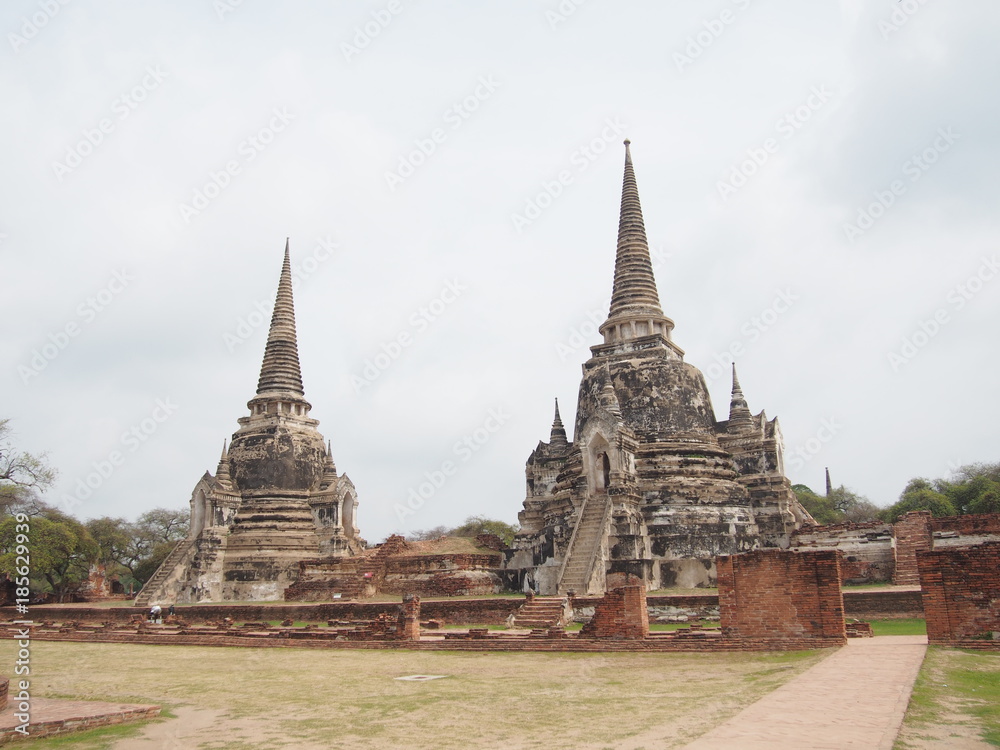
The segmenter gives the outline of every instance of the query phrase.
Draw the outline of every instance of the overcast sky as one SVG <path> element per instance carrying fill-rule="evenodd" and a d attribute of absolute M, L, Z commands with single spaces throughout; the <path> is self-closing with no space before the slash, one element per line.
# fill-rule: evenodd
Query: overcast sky
<path fill-rule="evenodd" d="M 513 522 L 524 498 L 524 461 L 550 429 L 554 396 L 571 427 L 581 371 L 610 299 L 625 137 L 629 136 L 662 305 L 687 360 L 705 372 L 718 418 L 727 418 L 733 355 L 750 408 L 781 418 L 789 478 L 821 489 L 826 465 L 834 480 L 886 506 L 913 476 L 942 477 L 963 463 L 998 460 L 998 163 L 1000 140 L 1000 8 L 993 2 L 726 0 L 722 2 L 296 2 L 213 0 L 159 3 L 6 0 L 0 13 L 0 138 L 4 153 L 0 203 L 3 315 L 0 319 L 0 416 L 11 418 L 19 448 L 48 455 L 60 478 L 47 498 L 84 518 L 136 515 L 155 506 L 186 507 L 196 481 L 216 460 L 254 393 L 286 236 L 298 271 L 295 299 L 305 391 L 338 466 L 358 486 L 360 531 L 369 541 L 483 514 Z M 451 470 L 418 511 L 403 515 L 408 496 L 451 462 Z"/>

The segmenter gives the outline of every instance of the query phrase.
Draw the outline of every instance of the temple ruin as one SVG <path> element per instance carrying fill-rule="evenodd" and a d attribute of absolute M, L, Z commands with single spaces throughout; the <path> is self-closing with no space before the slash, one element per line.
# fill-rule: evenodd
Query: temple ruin
<path fill-rule="evenodd" d="M 580 384 L 573 441 L 569 440 L 557 407 L 549 442 L 540 442 L 526 463 L 527 495 L 519 516 L 521 527 L 505 564 L 517 586 L 534 586 L 541 594 L 597 593 L 637 580 L 648 588 L 712 586 L 716 580 L 715 558 L 767 547 L 788 548 L 791 533 L 812 519 L 797 500 L 783 471 L 782 440 L 778 421 L 750 411 L 734 371 L 729 420 L 716 421 L 703 373 L 684 360 L 684 352 L 672 339 L 673 321 L 662 312 L 653 272 L 631 155 L 627 139 L 614 280 L 609 316 L 599 329 L 605 340 L 592 348 Z"/>
<path fill-rule="evenodd" d="M 311 405 L 305 398 L 298 356 L 289 251 L 287 244 L 256 394 L 247 404 L 251 415 L 240 418 L 227 450 L 225 446 L 214 477 L 207 471 L 195 486 L 191 499 L 191 527 L 188 537 L 174 549 L 139 594 L 135 602 L 143 606 L 153 601 L 188 603 L 204 601 L 256 601 L 281 599 L 284 591 L 298 576 L 300 560 L 321 557 L 349 557 L 359 554 L 365 546 L 356 526 L 357 491 L 347 475 L 338 474 L 329 445 L 317 429 L 318 421 L 309 417 Z"/>

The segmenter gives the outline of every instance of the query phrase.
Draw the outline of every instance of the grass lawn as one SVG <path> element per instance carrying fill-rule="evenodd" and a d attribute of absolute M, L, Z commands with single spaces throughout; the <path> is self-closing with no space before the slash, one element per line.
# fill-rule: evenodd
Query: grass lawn
<path fill-rule="evenodd" d="M 976 740 L 1000 748 L 1000 653 L 966 651 L 939 647 L 930 647 L 915 684 L 902 729 L 894 747 L 898 750 L 916 750 L 928 747 L 971 747 Z"/>
<path fill-rule="evenodd" d="M 681 746 L 820 660 L 830 651 L 719 654 L 434 652 L 227 648 L 37 642 L 32 643 L 32 689 L 34 696 L 161 704 L 179 717 L 140 726 L 97 730 L 65 740 L 38 740 L 23 745 L 26 749 L 68 747 L 83 750 L 113 748 L 125 737 L 149 736 L 154 746 L 235 750 L 263 748 L 439 748 L 502 747 L 506 750 L 563 747 L 597 750 L 619 747 L 625 738 L 656 731 L 646 750 Z M 15 660 L 16 643 L 0 641 L 0 660 L 9 665 Z M 414 674 L 446 676 L 426 682 L 399 681 L 393 678 Z"/>
<path fill-rule="evenodd" d="M 887 619 L 885 620 L 870 620 L 875 636 L 881 636 L 920 635 L 926 635 L 926 623 L 924 619 Z"/>

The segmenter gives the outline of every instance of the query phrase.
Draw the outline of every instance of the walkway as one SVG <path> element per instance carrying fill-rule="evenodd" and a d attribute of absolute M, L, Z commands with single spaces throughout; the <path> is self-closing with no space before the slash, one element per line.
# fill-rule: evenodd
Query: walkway
<path fill-rule="evenodd" d="M 926 651 L 926 636 L 886 636 L 848 640 L 848 645 L 685 747 L 684 750 L 840 750 L 851 748 L 870 750 L 891 750 L 903 719 L 914 681 Z"/>

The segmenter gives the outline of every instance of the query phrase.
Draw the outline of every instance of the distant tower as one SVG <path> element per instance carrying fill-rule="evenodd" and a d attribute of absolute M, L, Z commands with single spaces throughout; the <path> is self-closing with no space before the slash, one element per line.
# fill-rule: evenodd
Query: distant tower
<path fill-rule="evenodd" d="M 240 426 L 222 453 L 215 478 L 206 472 L 192 494 L 192 524 L 188 539 L 178 545 L 136 599 L 141 605 L 153 599 L 175 602 L 282 599 L 285 588 L 296 579 L 301 559 L 353 555 L 364 549 L 355 524 L 357 492 L 347 475 L 338 475 L 327 443 L 317 429 L 318 421 L 309 417 L 311 405 L 305 398 L 299 362 L 291 278 L 289 246 L 286 242 L 276 299 L 256 392 L 248 404 L 250 414 L 237 420 Z"/>
<path fill-rule="evenodd" d="M 829 468 L 826 466 L 825 473 L 826 495 L 828 498 L 831 494 L 833 489 L 830 474 Z"/>

